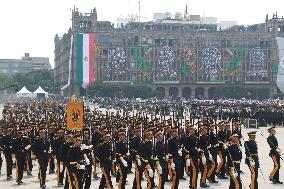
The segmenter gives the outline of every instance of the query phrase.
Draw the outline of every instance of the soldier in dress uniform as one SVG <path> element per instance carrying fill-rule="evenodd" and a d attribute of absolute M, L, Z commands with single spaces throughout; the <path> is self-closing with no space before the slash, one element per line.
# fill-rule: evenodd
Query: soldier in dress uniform
<path fill-rule="evenodd" d="M 144 140 L 140 147 L 142 163 L 142 166 L 144 170 L 144 174 L 146 178 L 147 182 L 147 188 L 152 189 L 155 187 L 154 179 L 154 175 L 153 158 L 153 143 L 152 139 L 153 135 L 152 130 L 151 128 L 147 128 L 144 132 Z"/>
<path fill-rule="evenodd" d="M 96 158 L 97 150 L 98 145 L 102 142 L 102 135 L 99 130 L 99 123 L 97 119 L 95 122 L 93 122 L 92 140 L 93 150 L 93 164 L 94 168 L 93 173 L 93 178 L 95 178 L 95 180 L 101 179 L 99 178 L 97 174 L 98 158 Z"/>
<path fill-rule="evenodd" d="M 281 151 L 279 147 L 278 146 L 278 141 L 276 137 L 275 138 L 276 133 L 275 126 L 268 128 L 269 135 L 267 139 L 267 141 L 269 145 L 271 150 L 270 151 L 269 155 L 272 159 L 274 164 L 274 168 L 269 177 L 270 181 L 275 184 L 283 184 L 283 182 L 279 181 L 279 177 L 280 163 L 280 157 Z"/>
<path fill-rule="evenodd" d="M 122 127 L 118 129 L 118 136 L 119 138 L 117 142 L 116 143 L 116 157 L 118 166 L 118 170 L 117 179 L 119 183 L 118 184 L 118 189 L 125 189 L 126 182 L 127 176 L 127 168 L 128 166 L 127 161 L 126 157 L 127 158 L 126 154 L 128 153 L 127 148 L 126 139 L 126 135 L 124 127 Z"/>
<path fill-rule="evenodd" d="M 141 141 L 140 137 L 141 133 L 140 127 L 137 126 L 132 129 L 133 137 L 132 136 L 129 142 L 130 154 L 130 155 L 134 165 L 135 173 L 135 177 L 133 183 L 133 189 L 141 189 L 141 181 L 143 170 L 141 167 L 140 150 Z"/>
<path fill-rule="evenodd" d="M 32 151 L 33 153 L 32 158 L 33 160 L 38 159 L 39 169 L 40 187 L 43 189 L 47 188 L 46 187 L 45 183 L 46 181 L 46 174 L 48 163 L 49 156 L 50 142 L 47 138 L 46 135 L 46 130 L 43 128 L 42 128 L 38 130 L 39 138 L 36 138 L 32 146 Z"/>
<path fill-rule="evenodd" d="M 62 155 L 61 150 L 62 150 L 62 146 L 64 142 L 64 132 L 63 128 L 59 128 L 57 131 L 57 137 L 54 141 L 54 148 L 53 150 L 55 157 L 52 157 L 55 159 L 56 157 L 56 161 L 57 169 L 56 167 L 57 178 L 58 186 L 63 186 L 64 170 Z"/>
<path fill-rule="evenodd" d="M 26 151 L 26 165 L 27 175 L 31 176 L 32 174 L 33 165 L 32 164 L 32 159 L 31 157 L 32 153 L 31 149 L 30 149 Z M 29 142 L 29 144 L 33 144 L 35 136 L 34 135 L 31 125 L 31 124 L 30 122 L 27 126 L 26 133 L 25 131 L 25 136 Z"/>
<path fill-rule="evenodd" d="M 229 138 L 230 142 L 230 146 L 228 148 L 228 159 L 227 163 L 229 175 L 230 175 L 230 182 L 229 189 L 242 189 L 242 185 L 239 174 L 237 168 L 238 167 L 240 166 L 242 156 L 241 151 L 239 147 L 239 143 L 238 136 L 237 134 L 231 134 L 231 135 Z"/>
<path fill-rule="evenodd" d="M 48 134 L 50 142 L 50 146 L 53 151 L 54 148 L 54 142 L 56 137 L 55 132 L 55 130 L 54 123 L 51 123 L 51 126 L 50 124 Z M 49 174 L 51 174 L 55 173 L 55 167 L 54 158 L 55 156 L 53 152 L 52 151 L 49 155 Z"/>
<path fill-rule="evenodd" d="M 218 142 L 216 134 L 214 131 L 215 131 L 215 126 L 212 122 L 210 125 L 209 138 L 209 147 L 210 157 L 212 157 L 208 159 L 210 159 L 210 167 L 208 171 L 207 178 L 207 180 L 211 183 L 219 183 L 217 182 L 215 177 L 216 175 L 216 171 L 218 163 L 217 160 L 217 146 Z"/>
<path fill-rule="evenodd" d="M 28 140 L 26 140 L 28 139 L 23 137 L 23 131 L 20 127 L 17 132 L 17 137 L 13 140 L 12 145 L 13 143 L 13 150 L 15 154 L 16 160 L 16 177 L 17 175 L 16 181 L 18 184 L 19 185 L 23 183 L 22 181 L 23 177 L 24 166 L 26 161 L 26 151 L 30 149 L 31 147 Z"/>
<path fill-rule="evenodd" d="M 244 142 L 245 151 L 246 157 L 245 162 L 248 166 L 250 170 L 251 174 L 251 180 L 250 189 L 258 189 L 258 171 L 259 165 L 258 152 L 258 148 L 256 140 L 255 142 L 256 136 L 256 131 L 252 131 L 247 133 L 249 138 L 249 140 Z"/>
<path fill-rule="evenodd" d="M 2 165 L 4 157 L 4 153 L 3 140 L 4 136 L 3 129 L 2 125 L 0 125 L 0 174 L 1 176 Z"/>
<path fill-rule="evenodd" d="M 197 146 L 198 144 L 198 139 L 195 134 L 196 134 L 196 132 L 194 126 L 195 125 L 189 125 L 185 128 L 187 129 L 187 134 L 188 134 L 185 139 L 184 148 L 184 149 L 186 153 L 186 163 L 187 169 L 189 166 L 190 179 L 189 184 L 189 188 L 191 189 L 195 189 L 197 188 L 198 170 L 198 159 L 199 159 Z"/>
<path fill-rule="evenodd" d="M 209 159 L 208 144 L 207 131 L 207 127 L 205 126 L 201 126 L 200 129 L 199 146 L 198 144 L 200 151 L 199 150 L 200 168 L 201 174 L 200 183 L 200 187 L 205 188 L 210 186 L 206 184 L 207 175 L 208 171 L 207 160 Z"/>
<path fill-rule="evenodd" d="M 216 174 L 218 178 L 223 179 L 228 179 L 225 174 L 226 174 L 226 167 L 227 149 L 227 136 L 226 134 L 224 122 L 220 122 L 218 126 L 219 126 L 219 130 L 217 135 L 218 141 L 218 145 L 217 152 L 220 159 L 220 161 L 216 170 Z"/>
<path fill-rule="evenodd" d="M 163 133 L 162 131 L 158 131 L 156 134 L 156 140 L 155 151 L 154 153 L 156 157 L 158 162 L 157 165 L 157 169 L 159 177 L 159 180 L 158 189 L 164 189 L 164 185 L 167 177 L 168 175 L 166 174 L 168 174 L 166 170 L 167 170 L 167 163 L 165 159 L 165 154 L 166 150 L 165 149 L 165 145 L 163 141 Z"/>
<path fill-rule="evenodd" d="M 168 141 L 168 145 L 167 146 L 169 158 L 170 166 L 172 174 L 172 189 L 177 189 L 179 184 L 180 174 L 179 150 L 178 133 L 178 127 L 176 126 L 171 129 L 171 137 Z"/>
<path fill-rule="evenodd" d="M 73 139 L 73 135 L 71 131 L 67 131 L 64 136 L 65 139 L 62 145 L 61 152 L 61 156 L 63 161 L 63 165 L 65 172 L 65 180 L 64 189 L 69 189 L 69 187 L 71 183 L 70 176 L 70 172 L 69 159 L 68 154 L 70 149 L 73 144 L 72 139 Z"/>
<path fill-rule="evenodd" d="M 70 147 L 68 155 L 69 165 L 69 171 L 71 183 L 71 189 L 82 189 L 83 187 L 83 176 L 85 168 L 85 166 L 90 164 L 90 161 L 85 154 L 84 154 L 82 149 L 81 148 L 82 140 L 80 135 L 75 135 L 73 141 L 73 145 Z"/>
<path fill-rule="evenodd" d="M 104 189 L 105 187 L 105 186 L 109 189 L 113 189 L 113 187 L 110 174 L 112 166 L 112 156 L 111 158 L 112 152 L 112 147 L 110 141 L 111 136 L 108 131 L 103 134 L 103 143 L 98 146 L 98 150 L 97 157 L 99 158 L 100 162 L 101 169 L 102 171 L 102 175 L 99 187 L 99 189 Z"/>
<path fill-rule="evenodd" d="M 83 152 L 87 157 L 90 161 L 89 165 L 86 165 L 85 167 L 85 171 L 83 177 L 83 179 L 84 189 L 89 189 L 91 185 L 92 169 L 93 159 L 93 155 L 92 148 L 93 150 L 93 145 L 91 144 L 89 131 L 86 128 L 83 132 L 83 139 L 81 148 L 83 149 Z"/>
<path fill-rule="evenodd" d="M 13 148 L 12 141 L 13 143 L 13 129 L 12 127 L 8 127 L 6 130 L 6 134 L 3 138 L 3 146 L 4 152 L 6 163 L 7 180 L 11 179 L 12 177 L 13 160 L 12 160 Z"/>

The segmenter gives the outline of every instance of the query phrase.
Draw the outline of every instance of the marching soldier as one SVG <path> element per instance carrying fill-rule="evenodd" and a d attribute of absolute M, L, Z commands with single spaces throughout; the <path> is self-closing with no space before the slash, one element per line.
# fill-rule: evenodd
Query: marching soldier
<path fill-rule="evenodd" d="M 156 156 L 158 161 L 157 170 L 159 176 L 159 180 L 158 189 L 164 189 L 164 185 L 167 177 L 167 162 L 165 160 L 165 145 L 163 141 L 163 133 L 162 131 L 158 131 L 156 134 L 156 141 L 155 152 L 155 156 Z"/>
<path fill-rule="evenodd" d="M 0 174 L 1 176 L 2 164 L 4 158 L 4 154 L 3 139 L 4 135 L 2 125 L 0 125 Z"/>
<path fill-rule="evenodd" d="M 281 151 L 278 146 L 278 141 L 276 137 L 275 138 L 276 133 L 275 126 L 272 127 L 268 129 L 269 135 L 269 136 L 267 139 L 267 141 L 269 145 L 271 150 L 270 151 L 269 155 L 272 159 L 274 164 L 274 168 L 269 177 L 270 181 L 274 183 L 275 184 L 283 184 L 283 182 L 279 181 L 279 177 L 280 163 L 280 155 Z"/>
<path fill-rule="evenodd" d="M 152 140 L 153 134 L 151 130 L 152 129 L 148 129 L 144 131 L 144 140 L 142 144 L 141 145 L 141 150 L 140 148 L 142 161 L 142 166 L 144 169 L 144 174 L 146 178 L 147 182 L 147 187 L 148 189 L 152 189 L 155 187 L 154 178 L 153 164 L 152 160 L 153 156 L 153 149 Z"/>
<path fill-rule="evenodd" d="M 210 154 L 209 157 L 212 157 L 208 159 L 210 159 L 210 168 L 207 175 L 207 180 L 211 183 L 219 183 L 217 182 L 215 177 L 216 175 L 216 170 L 218 162 L 217 161 L 217 147 L 216 147 L 218 143 L 217 137 L 215 131 L 214 133 L 215 126 L 212 124 L 210 124 L 209 142 L 209 150 Z"/>
<path fill-rule="evenodd" d="M 130 143 L 129 145 L 131 158 L 133 161 L 134 166 L 135 170 L 135 177 L 133 183 L 133 189 L 141 189 L 141 180 L 143 171 L 141 171 L 141 167 L 140 152 L 140 148 L 141 142 L 140 135 L 140 131 L 141 131 L 139 127 L 132 129 L 133 135 L 129 142 Z"/>
<path fill-rule="evenodd" d="M 30 149 L 31 147 L 31 146 L 26 138 L 23 137 L 23 130 L 19 129 L 17 132 L 17 136 L 13 141 L 13 149 L 15 154 L 16 160 L 16 177 L 17 175 L 16 181 L 18 184 L 19 185 L 23 183 L 22 181 L 23 175 L 24 167 L 26 160 L 26 151 Z"/>
<path fill-rule="evenodd" d="M 252 131 L 248 133 L 249 139 L 249 140 L 244 143 L 246 157 L 245 162 L 248 166 L 250 170 L 251 174 L 251 180 L 250 189 L 258 189 L 258 172 L 259 164 L 258 153 L 258 149 L 256 141 L 255 142 L 256 136 L 256 131 Z"/>
<path fill-rule="evenodd" d="M 110 135 L 107 131 L 103 136 L 103 142 L 102 144 L 98 146 L 98 154 L 97 154 L 100 161 L 101 171 L 102 169 L 102 175 L 99 187 L 99 189 L 104 189 L 106 185 L 108 189 L 113 189 L 113 187 L 110 174 L 112 166 L 112 160 L 111 156 L 112 152 L 112 149 L 110 141 Z"/>
<path fill-rule="evenodd" d="M 64 189 L 69 189 L 70 183 L 71 185 L 70 174 L 69 158 L 68 155 L 69 151 L 72 145 L 72 142 L 73 136 L 71 132 L 72 131 L 68 131 L 65 135 L 65 139 L 63 144 L 62 145 L 61 151 L 61 155 L 63 162 L 63 166 L 65 170 L 66 174 L 65 180 Z"/>
<path fill-rule="evenodd" d="M 240 165 L 240 161 L 242 157 L 241 151 L 239 147 L 239 143 L 238 136 L 239 135 L 233 134 L 229 137 L 230 143 L 231 144 L 228 148 L 228 163 L 227 161 L 228 170 L 230 177 L 230 182 L 229 189 L 242 189 L 242 185 L 237 169 Z"/>
<path fill-rule="evenodd" d="M 32 158 L 33 160 L 38 159 L 39 169 L 40 187 L 43 189 L 47 188 L 46 187 L 45 183 L 46 181 L 46 173 L 48 164 L 49 154 L 48 154 L 50 147 L 50 143 L 48 139 L 46 138 L 45 131 L 46 133 L 45 129 L 39 129 L 38 134 L 39 132 L 39 138 L 34 141 L 32 148 L 33 155 Z"/>
<path fill-rule="evenodd" d="M 205 126 L 201 126 L 200 129 L 199 150 L 200 148 L 199 154 L 200 162 L 201 174 L 200 183 L 200 187 L 204 188 L 209 187 L 206 183 L 207 175 L 208 171 L 207 164 L 207 159 L 209 159 L 208 144 L 207 133 L 207 127 Z"/>
<path fill-rule="evenodd" d="M 70 148 L 68 155 L 69 165 L 69 171 L 71 183 L 71 189 L 82 189 L 83 187 L 83 176 L 85 168 L 85 166 L 90 164 L 90 161 L 81 149 L 82 140 L 81 139 L 80 135 L 75 135 L 77 136 L 74 136 L 73 144 Z"/>
<path fill-rule="evenodd" d="M 126 135 L 125 130 L 123 127 L 118 130 L 118 135 L 119 139 L 116 144 L 116 157 L 118 165 L 118 169 L 117 180 L 119 181 L 118 185 L 118 189 L 125 189 L 127 174 L 127 169 L 128 165 L 126 160 L 127 156 L 126 157 L 127 151 L 127 145 L 125 139 L 126 141 Z"/>
<path fill-rule="evenodd" d="M 94 168 L 93 173 L 93 178 L 96 180 L 100 179 L 100 177 L 98 177 L 97 173 L 98 159 L 96 158 L 97 154 L 97 149 L 98 145 L 102 142 L 102 135 L 99 131 L 99 127 L 98 123 L 94 122 L 93 125 L 92 141 L 93 149 L 93 164 Z"/>
<path fill-rule="evenodd" d="M 179 176 L 180 170 L 179 155 L 179 151 L 178 134 L 178 127 L 173 127 L 171 130 L 171 137 L 168 141 L 168 147 L 167 145 L 168 150 L 170 166 L 172 173 L 172 189 L 176 189 L 178 188 L 180 175 Z"/>
<path fill-rule="evenodd" d="M 83 152 L 87 157 L 90 160 L 90 164 L 85 166 L 85 167 L 86 168 L 83 176 L 84 180 L 83 178 L 84 189 L 89 189 L 91 185 L 92 166 L 92 162 L 93 156 L 92 152 L 93 146 L 90 141 L 90 135 L 88 130 L 84 130 L 83 135 L 83 139 L 81 148 L 83 149 Z"/>
<path fill-rule="evenodd" d="M 53 149 L 56 160 L 57 170 L 56 168 L 57 178 L 58 186 L 62 186 L 64 185 L 63 183 L 64 171 L 62 155 L 61 150 L 62 150 L 62 146 L 64 142 L 64 132 L 62 128 L 59 128 L 57 132 L 57 137 L 54 141 L 54 149 Z"/>
<path fill-rule="evenodd" d="M 217 177 L 221 179 L 227 179 L 229 178 L 225 176 L 226 172 L 226 166 L 227 148 L 227 136 L 226 134 L 224 122 L 220 122 L 219 125 L 219 129 L 217 137 L 218 139 L 218 146 L 217 150 L 220 160 L 220 161 L 216 170 Z"/>
<path fill-rule="evenodd" d="M 198 169 L 198 159 L 199 159 L 198 155 L 198 151 L 197 147 L 198 143 L 198 140 L 195 134 L 196 134 L 196 132 L 194 126 L 195 125 L 190 125 L 187 127 L 188 135 L 185 139 L 185 144 L 184 148 L 186 153 L 186 163 L 187 167 L 189 167 L 190 178 L 189 187 L 191 189 L 196 189 L 197 187 Z"/>
<path fill-rule="evenodd" d="M 51 124 L 49 128 L 49 132 L 48 134 L 51 147 L 51 149 L 54 149 L 55 133 L 54 123 L 51 123 Z M 55 173 L 55 166 L 54 159 L 55 155 L 53 153 L 53 152 L 49 154 L 49 174 L 51 174 Z"/>
<path fill-rule="evenodd" d="M 13 147 L 12 143 L 13 139 L 13 129 L 12 127 L 8 127 L 6 130 L 6 136 L 3 137 L 3 146 L 4 152 L 6 163 L 7 179 L 8 180 L 12 178 L 12 171 L 13 165 L 12 154 L 14 153 L 13 151 Z"/>

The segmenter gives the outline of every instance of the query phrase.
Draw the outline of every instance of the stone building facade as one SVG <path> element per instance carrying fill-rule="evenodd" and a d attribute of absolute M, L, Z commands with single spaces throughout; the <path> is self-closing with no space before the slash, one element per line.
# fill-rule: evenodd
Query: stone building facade
<path fill-rule="evenodd" d="M 96 9 L 91 10 L 91 13 L 82 14 L 76 8 L 72 12 L 72 27 L 61 37 L 55 35 L 55 61 L 54 78 L 56 86 L 63 87 L 68 81 L 68 66 L 71 36 L 80 33 L 92 33 L 96 34 L 95 49 L 95 64 L 94 68 L 96 83 L 113 84 L 136 84 L 148 86 L 155 90 L 159 90 L 167 96 L 177 96 L 189 98 L 201 96 L 205 98 L 213 97 L 214 88 L 221 85 L 234 86 L 269 87 L 271 95 L 277 93 L 276 79 L 278 64 L 278 51 L 275 37 L 284 35 L 284 19 L 278 17 L 276 12 L 270 20 L 267 15 L 264 23 L 247 26 L 235 26 L 221 31 L 216 24 L 189 24 L 177 21 L 169 23 L 155 22 L 131 22 L 120 28 L 115 28 L 111 22 L 105 21 L 98 21 Z M 70 86 L 63 91 L 65 95 L 78 94 L 79 87 L 76 83 L 76 51 L 72 48 L 73 53 Z M 73 43 L 76 44 L 76 38 Z"/>

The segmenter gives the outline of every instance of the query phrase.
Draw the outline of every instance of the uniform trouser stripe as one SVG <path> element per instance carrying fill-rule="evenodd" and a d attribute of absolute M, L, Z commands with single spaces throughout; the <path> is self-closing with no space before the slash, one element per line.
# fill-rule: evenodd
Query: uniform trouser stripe
<path fill-rule="evenodd" d="M 79 186 L 77 177 L 75 173 L 72 173 L 75 183 L 75 188 L 78 189 L 79 189 Z"/>
<path fill-rule="evenodd" d="M 211 177 L 212 174 L 216 166 L 214 159 L 212 159 L 211 163 L 211 167 L 209 171 L 207 176 L 210 177 Z"/>
<path fill-rule="evenodd" d="M 102 172 L 106 180 L 106 182 L 108 189 L 111 189 L 111 186 L 107 175 L 104 168 L 102 168 Z"/>
<path fill-rule="evenodd" d="M 195 184 L 196 186 L 197 172 L 196 168 L 192 159 L 190 159 L 191 164 L 192 168 L 192 180 L 191 187 L 196 187 Z"/>
<path fill-rule="evenodd" d="M 18 167 L 18 161 L 16 159 L 16 180 L 18 181 L 19 176 L 18 175 L 18 170 L 19 172 Z"/>
<path fill-rule="evenodd" d="M 250 189 L 254 189 L 255 187 L 255 170 L 254 172 L 255 167 L 250 165 L 249 167 L 251 172 L 251 182 Z"/>
<path fill-rule="evenodd" d="M 201 181 L 202 183 L 206 183 L 207 173 L 207 165 L 205 162 L 203 165 L 203 173 Z"/>
<path fill-rule="evenodd" d="M 272 157 L 274 164 L 274 168 L 272 172 L 271 173 L 269 178 L 272 179 L 273 179 L 273 178 L 275 174 L 279 168 L 279 166 L 275 155 L 272 155 Z"/>
<path fill-rule="evenodd" d="M 147 180 L 147 189 L 151 189 L 152 184 L 147 170 L 146 168 L 144 173 Z"/>
<path fill-rule="evenodd" d="M 171 184 L 171 189 L 174 189 L 176 184 L 176 174 L 177 174 L 174 168 L 172 171 L 174 175 L 173 177 L 172 186 Z"/>
<path fill-rule="evenodd" d="M 118 171 L 120 175 L 119 174 L 119 178 L 118 189 L 121 189 L 122 187 L 122 183 L 123 177 L 122 179 L 123 176 L 121 168 L 121 165 L 118 165 Z"/>
<path fill-rule="evenodd" d="M 235 177 L 230 171 L 230 174 L 233 180 L 235 187 L 233 188 L 237 189 L 240 189 L 240 187 L 237 177 Z"/>
<path fill-rule="evenodd" d="M 218 151 L 218 154 L 220 158 L 220 163 L 219 161 L 218 166 L 216 172 L 217 173 L 219 173 L 223 165 L 224 159 L 223 161 L 223 157 L 221 151 Z"/>

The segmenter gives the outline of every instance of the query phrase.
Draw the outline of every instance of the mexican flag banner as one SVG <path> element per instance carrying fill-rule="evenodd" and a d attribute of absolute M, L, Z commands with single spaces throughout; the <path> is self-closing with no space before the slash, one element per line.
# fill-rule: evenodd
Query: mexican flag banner
<path fill-rule="evenodd" d="M 93 84 L 95 80 L 94 69 L 94 54 L 95 38 L 96 38 L 95 34 L 88 34 L 78 33 L 76 39 L 76 53 L 77 51 L 76 66 L 77 82 L 85 88 L 88 84 L 89 85 Z"/>

